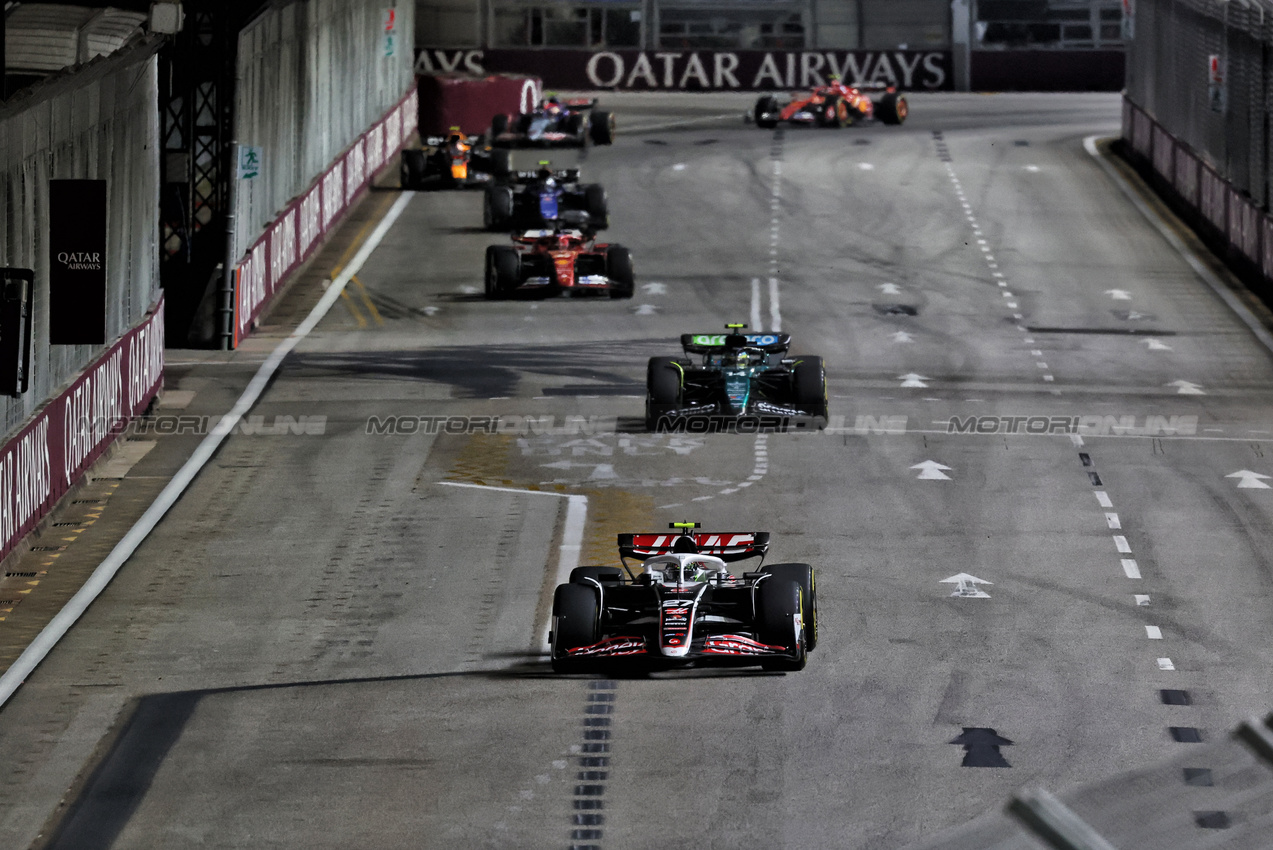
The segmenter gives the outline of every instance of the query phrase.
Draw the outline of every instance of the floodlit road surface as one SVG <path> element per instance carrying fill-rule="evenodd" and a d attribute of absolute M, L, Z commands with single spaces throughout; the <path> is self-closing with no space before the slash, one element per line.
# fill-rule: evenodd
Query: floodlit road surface
<path fill-rule="evenodd" d="M 27 847 L 41 830 L 61 848 L 751 847 L 902 848 L 998 807 L 1023 784 L 1065 789 L 1177 756 L 1192 737 L 1210 741 L 1269 705 L 1273 525 L 1273 361 L 1269 351 L 1129 202 L 1083 141 L 1118 134 L 1117 95 L 914 96 L 905 127 L 762 131 L 740 120 L 750 97 L 611 97 L 621 131 L 613 147 L 550 154 L 608 188 L 614 240 L 631 248 L 638 278 L 634 299 L 483 300 L 483 249 L 505 238 L 481 231 L 481 193 L 418 193 L 320 326 L 289 357 L 253 412 L 284 427 L 232 436 L 114 582 L 0 714 L 0 846 Z M 582 563 L 614 563 L 616 532 L 659 530 L 680 519 L 714 530 L 773 532 L 772 559 L 811 562 L 818 571 L 821 642 L 800 674 L 696 671 L 645 676 L 554 677 L 542 641 L 563 544 L 580 543 Z M 646 434 L 642 418 L 646 358 L 676 352 L 679 333 L 719 330 L 729 320 L 793 334 L 793 352 L 826 358 L 832 427 L 822 433 Z M 214 413 L 229 409 L 237 366 L 193 363 L 174 367 L 168 383 Z M 566 523 L 571 495 L 588 499 L 581 538 Z M 293 291 L 277 316 L 309 297 Z M 544 155 L 519 151 L 520 168 Z"/>

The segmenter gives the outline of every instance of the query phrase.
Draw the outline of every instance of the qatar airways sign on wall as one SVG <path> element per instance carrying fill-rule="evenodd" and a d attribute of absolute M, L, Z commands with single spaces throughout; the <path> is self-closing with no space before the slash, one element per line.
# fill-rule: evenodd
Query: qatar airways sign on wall
<path fill-rule="evenodd" d="M 804 51 L 634 50 L 590 51 L 561 49 L 509 49 L 471 50 L 436 48 L 418 48 L 415 72 L 433 74 L 455 71 L 478 74 L 515 73 L 538 76 L 551 88 L 692 91 L 759 91 L 806 88 L 824 84 L 832 73 L 849 83 L 881 83 L 907 90 L 952 90 L 951 51 L 937 50 L 852 51 L 838 50 Z"/>
<path fill-rule="evenodd" d="M 143 412 L 162 386 L 164 360 L 163 298 L 140 324 L 129 330 L 58 396 L 50 400 L 34 418 L 0 448 L 0 557 L 7 555 L 110 444 L 132 418 Z"/>

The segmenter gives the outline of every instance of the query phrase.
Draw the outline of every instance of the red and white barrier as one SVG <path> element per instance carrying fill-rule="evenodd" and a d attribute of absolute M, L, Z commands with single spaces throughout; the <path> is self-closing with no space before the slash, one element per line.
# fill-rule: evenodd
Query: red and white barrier
<path fill-rule="evenodd" d="M 312 255 L 326 233 L 340 222 L 343 215 L 416 129 L 418 112 L 417 92 L 415 86 L 375 124 L 365 132 L 312 183 L 310 187 L 287 206 L 237 263 L 235 277 L 233 347 L 249 334 L 260 314 L 287 281 L 289 275 Z"/>
<path fill-rule="evenodd" d="M 127 332 L 60 394 L 49 401 L 29 423 L 0 448 L 0 558 L 9 554 L 23 537 L 30 532 L 133 418 L 143 412 L 162 385 L 164 366 L 163 296 L 142 321 Z"/>

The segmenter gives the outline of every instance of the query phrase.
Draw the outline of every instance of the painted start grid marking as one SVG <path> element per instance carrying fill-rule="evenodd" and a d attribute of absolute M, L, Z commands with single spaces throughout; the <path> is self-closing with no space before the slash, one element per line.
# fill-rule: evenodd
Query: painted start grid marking
<path fill-rule="evenodd" d="M 618 684 L 611 680 L 593 680 L 589 681 L 583 720 L 583 743 L 571 746 L 572 754 L 577 758 L 579 769 L 573 791 L 569 850 L 600 850 L 604 831 L 604 798 L 610 763 L 610 748 L 612 717 Z"/>
<path fill-rule="evenodd" d="M 1044 382 L 1052 383 L 1055 379 L 1047 362 L 1041 359 L 1043 351 L 1033 347 L 1036 343 L 1022 323 L 1024 319 L 1017 296 L 1009 288 L 1008 282 L 1001 270 L 975 215 L 953 166 L 942 132 L 938 130 L 932 132 L 939 156 L 943 163 L 965 217 L 971 228 L 976 245 L 987 265 L 990 275 L 1000 290 L 1002 305 L 1009 310 L 1023 336 L 1022 342 L 1029 347 L 1029 355 L 1034 359 L 1034 368 L 1039 371 Z M 1060 395 L 1060 391 L 1053 389 L 1053 394 Z"/>
<path fill-rule="evenodd" d="M 1079 452 L 1079 458 L 1092 485 L 1098 489 L 1092 491 L 1106 523 L 1106 530 L 1123 530 L 1123 523 L 1091 456 L 1088 452 Z M 1123 573 L 1130 582 L 1144 581 L 1140 566 L 1134 556 L 1133 549 L 1125 534 L 1112 534 L 1111 539 Z M 1206 829 L 1225 828 L 1230 822 L 1228 812 L 1196 809 L 1193 813 L 1196 826 Z M 1203 743 L 1202 729 L 1186 726 L 1168 726 L 1167 731 L 1171 740 L 1177 743 Z M 1187 690 L 1175 688 L 1160 688 L 1160 703 L 1169 706 L 1192 706 L 1192 697 Z M 1213 785 L 1209 768 L 1190 767 L 1183 770 L 1182 780 L 1188 785 L 1205 787 Z M 1178 669 L 1170 656 L 1153 651 L 1149 655 L 1155 658 L 1157 670 L 1161 673 L 1172 673 Z M 1155 641 L 1165 640 L 1159 625 L 1143 624 L 1145 639 Z M 1150 594 L 1132 593 L 1134 605 L 1140 608 L 1150 607 L 1152 601 Z M 1082 435 L 1070 435 L 1075 448 L 1085 447 Z"/>

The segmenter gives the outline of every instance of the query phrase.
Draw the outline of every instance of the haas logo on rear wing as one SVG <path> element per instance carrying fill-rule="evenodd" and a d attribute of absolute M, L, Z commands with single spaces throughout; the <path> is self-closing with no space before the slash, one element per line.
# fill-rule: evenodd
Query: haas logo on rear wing
<path fill-rule="evenodd" d="M 732 533 L 715 533 L 696 532 L 691 535 L 699 554 L 715 556 L 726 562 L 732 562 L 754 557 L 763 557 L 767 552 L 770 540 L 770 532 Z M 672 553 L 677 540 L 686 535 L 662 533 L 643 534 L 618 534 L 618 545 L 621 557 L 644 560 L 658 555 Z"/>

